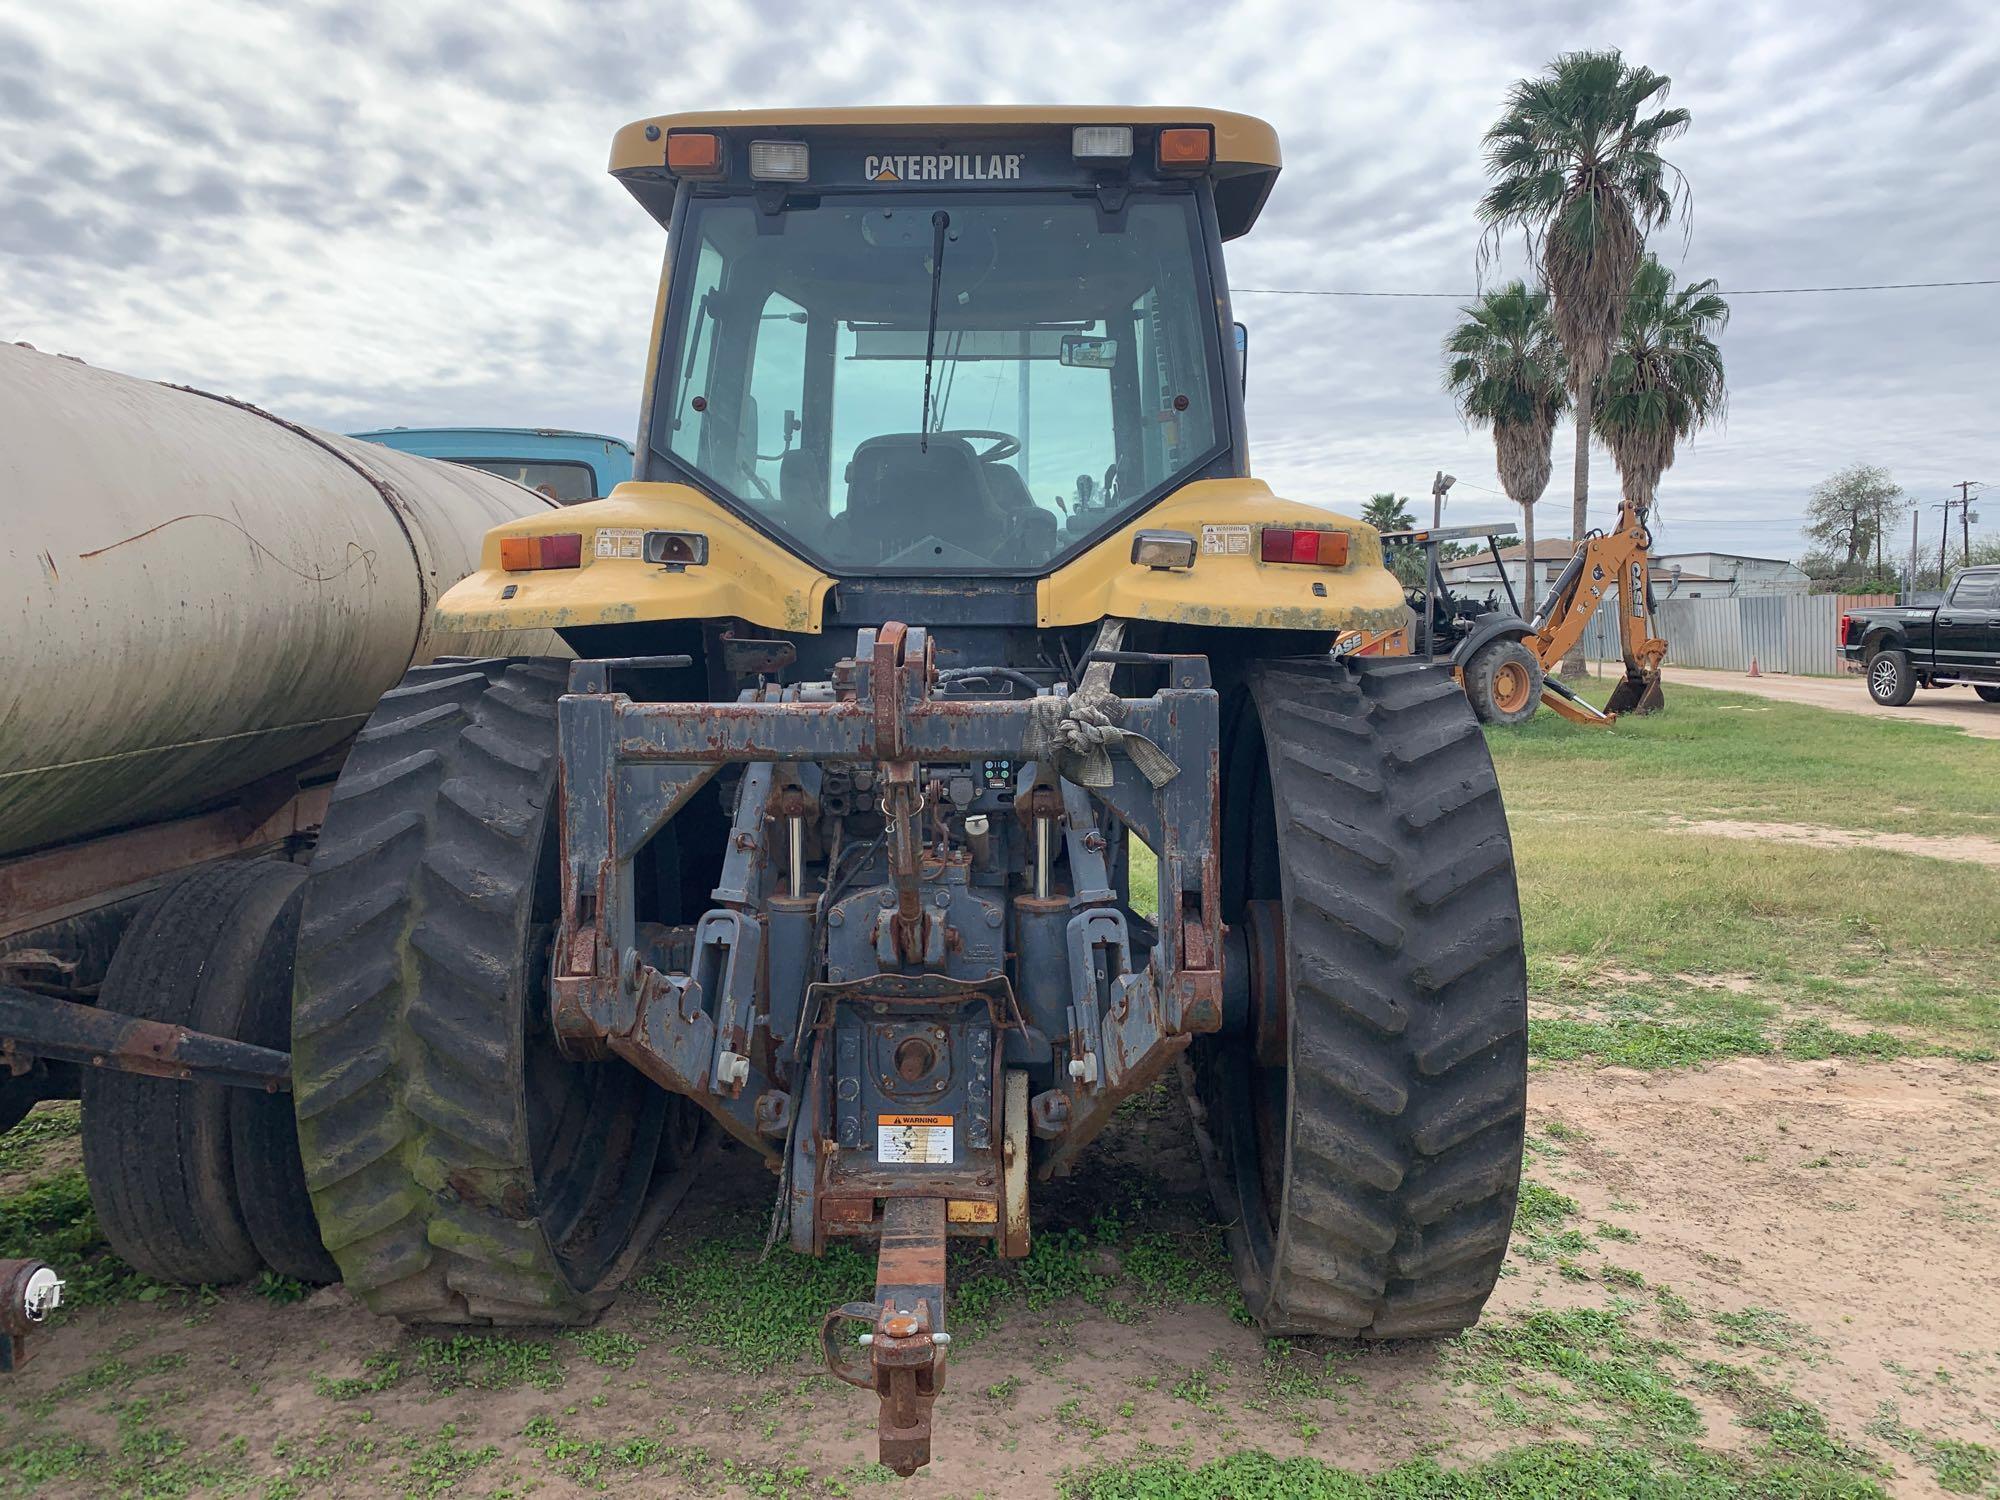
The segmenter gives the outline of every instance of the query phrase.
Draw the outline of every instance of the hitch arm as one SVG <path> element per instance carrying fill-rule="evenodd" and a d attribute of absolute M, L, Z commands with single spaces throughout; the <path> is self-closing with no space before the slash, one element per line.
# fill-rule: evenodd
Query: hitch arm
<path fill-rule="evenodd" d="M 874 1303 L 850 1303 L 829 1311 L 821 1328 L 822 1351 L 831 1374 L 852 1385 L 876 1391 L 880 1399 L 879 1454 L 882 1463 L 906 1478 L 931 1460 L 931 1409 L 944 1378 L 945 1356 L 950 1337 L 944 1327 L 946 1202 L 938 1198 L 892 1198 L 885 1202 Z M 870 1331 L 860 1335 L 861 1355 L 850 1353 L 838 1343 L 843 1323 L 865 1324 Z"/>

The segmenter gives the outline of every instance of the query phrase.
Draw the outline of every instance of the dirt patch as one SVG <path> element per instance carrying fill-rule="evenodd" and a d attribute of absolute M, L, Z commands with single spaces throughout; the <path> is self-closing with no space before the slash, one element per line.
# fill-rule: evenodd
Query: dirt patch
<path fill-rule="evenodd" d="M 1869 848 L 2000 868 L 2000 841 L 1971 835 L 1937 836 L 1851 830 L 1821 825 L 1711 819 L 1707 820 L 1676 820 L 1669 825 L 1674 832 L 1714 837 L 1797 844 L 1818 848 Z"/>
<path fill-rule="evenodd" d="M 1697 1347 L 1749 1353 L 1780 1367 L 1797 1391 L 1824 1410 L 1833 1429 L 1859 1440 L 1891 1410 L 1903 1424 L 1990 1442 L 2000 1425 L 2000 1106 L 1993 1067 L 1931 1060 L 1867 1066 L 1740 1059 L 1699 1072 L 1651 1074 L 1622 1070 L 1534 1075 L 1532 1114 L 1584 1137 L 1544 1173 L 1579 1203 L 1585 1216 L 1610 1220 L 1639 1236 L 1609 1249 L 1617 1263 L 1678 1290 L 1702 1319 Z M 1910 1470 L 1893 1486 L 1896 1494 L 1939 1493 L 1921 1471 Z"/>
<path fill-rule="evenodd" d="M 1505 1333 L 1532 1315 L 1622 1305 L 1701 1416 L 1700 1445 L 1714 1452 L 1752 1453 L 1764 1439 L 1700 1373 L 1714 1360 L 1814 1402 L 1837 1437 L 1874 1455 L 1893 1494 L 1942 1494 L 1913 1452 L 1936 1438 L 1993 1444 L 2000 1427 L 2000 1067 L 1933 1060 L 1857 1065 L 1755 1060 L 1672 1073 L 1544 1067 L 1532 1076 L 1529 1179 L 1565 1200 L 1567 1244 L 1548 1254 L 1524 1231 L 1481 1328 Z M 424 1341 L 368 1314 L 337 1287 L 285 1305 L 245 1290 L 80 1311 L 8 1386 L 0 1473 L 37 1473 L 34 1494 L 262 1492 L 277 1496 L 665 1493 L 818 1497 L 869 1492 L 875 1403 L 796 1356 L 747 1372 L 719 1345 L 680 1331 L 662 1292 L 634 1288 L 591 1333 L 513 1342 Z M 1034 1305 L 1015 1297 L 965 1320 L 938 1411 L 938 1462 L 907 1494 L 1049 1495 L 1072 1468 L 1182 1449 L 1194 1463 L 1249 1447 L 1372 1472 L 1426 1453 L 1456 1466 L 1547 1437 L 1589 1439 L 1592 1410 L 1537 1405 L 1548 1375 L 1491 1372 L 1476 1335 L 1468 1344 L 1272 1344 L 1235 1319 L 1226 1299 L 1188 1295 L 1127 1304 L 1063 1294 Z M 1037 1233 L 1075 1235 L 1083 1270 L 1131 1268 L 1135 1238 L 1107 1239 L 1102 1215 L 1199 1237 L 1209 1218 L 1178 1100 L 1121 1118 L 1081 1171 L 1046 1199 Z M 710 1235 L 754 1230 L 769 1199 L 765 1178 L 741 1160 L 706 1184 L 660 1251 L 669 1264 Z M 102 1456 L 68 1474 L 45 1445 L 53 1432 Z M 780 1315 L 773 1305 L 745 1294 L 726 1314 L 760 1326 Z M 160 1488 L 175 1464 L 206 1480 Z M 1912 1434 L 1908 1453 L 1872 1433 Z M 754 1247 L 735 1286 L 752 1285 Z"/>

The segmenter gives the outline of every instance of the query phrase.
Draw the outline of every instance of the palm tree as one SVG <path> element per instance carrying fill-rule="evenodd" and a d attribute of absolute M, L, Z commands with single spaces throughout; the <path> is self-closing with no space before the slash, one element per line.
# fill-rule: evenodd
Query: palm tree
<path fill-rule="evenodd" d="M 1445 383 L 1464 421 L 1492 429 L 1499 476 L 1507 495 L 1522 507 L 1526 573 L 1523 607 L 1533 617 L 1537 566 L 1533 509 L 1551 478 L 1554 427 L 1568 404 L 1566 362 L 1551 319 L 1549 294 L 1518 279 L 1483 295 L 1476 304 L 1459 309 L 1464 319 L 1445 339 Z"/>
<path fill-rule="evenodd" d="M 1562 53 L 1540 77 L 1520 81 L 1510 91 L 1505 112 L 1483 138 L 1488 172 L 1496 179 L 1478 206 L 1488 232 L 1484 254 L 1508 228 L 1521 228 L 1552 300 L 1554 326 L 1566 353 L 1576 413 L 1572 535 L 1580 539 L 1588 531 L 1588 465 L 1594 389 L 1617 339 L 1629 289 L 1649 231 L 1667 222 L 1686 199 L 1685 180 L 1660 154 L 1661 146 L 1687 129 L 1691 116 L 1683 109 L 1642 110 L 1667 96 L 1669 78 L 1625 63 L 1618 50 Z M 1563 664 L 1566 672 L 1582 671 L 1581 647 Z"/>
<path fill-rule="evenodd" d="M 1389 492 L 1373 494 L 1363 509 L 1361 518 L 1369 525 L 1379 531 L 1393 531 L 1412 529 L 1416 521 L 1408 506 L 1407 498 L 1400 498 Z"/>
<path fill-rule="evenodd" d="M 1623 498 L 1644 518 L 1654 505 L 1659 478 L 1674 462 L 1676 444 L 1702 427 L 1721 420 L 1726 410 L 1725 371 L 1713 336 L 1726 326 L 1730 311 L 1713 278 L 1677 288 L 1673 274 L 1648 254 L 1637 271 L 1618 343 L 1602 379 L 1593 421 L 1596 436 L 1612 451 L 1620 473 Z"/>

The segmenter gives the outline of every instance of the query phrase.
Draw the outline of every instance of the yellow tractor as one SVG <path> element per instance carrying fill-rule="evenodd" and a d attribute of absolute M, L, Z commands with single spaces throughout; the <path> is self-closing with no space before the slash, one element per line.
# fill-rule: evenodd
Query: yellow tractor
<path fill-rule="evenodd" d="M 1480 729 L 1444 665 L 1334 656 L 1337 636 L 1402 624 L 1405 600 L 1371 528 L 1252 479 L 1222 244 L 1250 229 L 1279 174 L 1278 140 L 1260 120 L 1201 110 L 946 108 L 687 114 L 640 121 L 617 134 L 610 169 L 667 234 L 633 480 L 607 498 L 501 526 L 439 610 L 452 629 L 556 630 L 576 659 L 463 660 L 419 668 L 384 698 L 344 768 L 306 884 L 296 971 L 293 1073 L 304 1168 L 325 1243 L 367 1305 L 413 1322 L 512 1325 L 589 1320 L 609 1301 L 698 1170 L 761 1161 L 776 1182 L 775 1226 L 803 1254 L 845 1238 L 879 1245 L 877 1295 L 827 1311 L 823 1352 L 835 1374 L 880 1394 L 882 1459 L 905 1474 L 927 1461 L 949 1344 L 947 1240 L 1027 1253 L 1036 1183 L 1068 1173 L 1123 1101 L 1171 1074 L 1182 1082 L 1249 1313 L 1270 1333 L 1383 1338 L 1453 1333 L 1478 1317 L 1505 1256 L 1518 1182 L 1525 1092 L 1525 961 L 1508 828 Z"/>

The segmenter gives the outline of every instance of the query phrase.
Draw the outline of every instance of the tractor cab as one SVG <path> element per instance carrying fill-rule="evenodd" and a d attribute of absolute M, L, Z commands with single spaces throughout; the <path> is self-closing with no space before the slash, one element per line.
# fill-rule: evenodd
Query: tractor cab
<path fill-rule="evenodd" d="M 694 486 L 833 574 L 1041 574 L 1185 483 L 1245 473 L 1238 368 L 1218 244 L 1248 228 L 1278 168 L 1269 129 L 1238 117 L 1122 111 L 1113 122 L 1054 125 L 984 112 L 957 122 L 713 116 L 676 116 L 621 135 L 612 169 L 671 232 L 665 318 L 647 398 L 640 477 Z"/>

